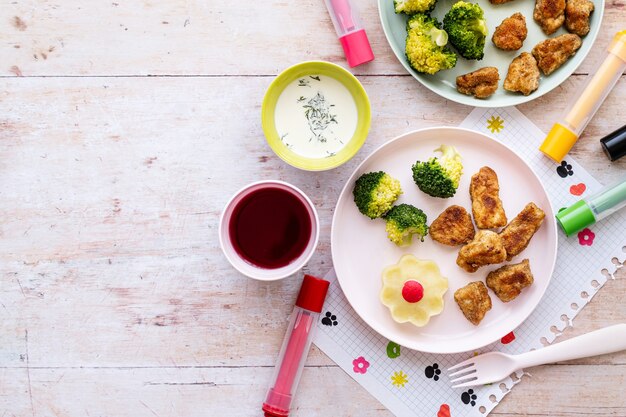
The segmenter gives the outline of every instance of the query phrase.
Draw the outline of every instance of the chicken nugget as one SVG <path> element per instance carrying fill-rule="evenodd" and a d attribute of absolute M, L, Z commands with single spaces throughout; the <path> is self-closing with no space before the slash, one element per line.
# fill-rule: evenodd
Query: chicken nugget
<path fill-rule="evenodd" d="M 557 31 L 563 24 L 565 19 L 565 14 L 566 0 L 536 0 L 533 16 L 534 20 L 540 25 L 545 34 L 550 35 Z"/>
<path fill-rule="evenodd" d="M 477 98 L 486 98 L 492 95 L 497 90 L 499 78 L 498 68 L 494 67 L 484 67 L 475 71 L 456 77 L 457 90 L 462 93 L 468 95 L 472 95 Z"/>
<path fill-rule="evenodd" d="M 566 0 L 565 17 L 565 25 L 567 30 L 582 37 L 588 34 L 590 30 L 590 16 L 594 9 L 595 8 L 594 3 L 588 0 Z"/>
<path fill-rule="evenodd" d="M 482 281 L 475 281 L 477 282 L 472 282 L 454 292 L 454 298 L 464 315 L 472 324 L 477 325 L 481 322 L 485 315 L 492 307 L 491 299 L 485 286 Z"/>
<path fill-rule="evenodd" d="M 505 90 L 516 92 L 520 92 L 527 96 L 539 87 L 539 81 L 540 73 L 535 59 L 530 53 L 524 52 L 514 59 L 509 66 L 508 72 L 503 85 Z"/>
<path fill-rule="evenodd" d="M 458 266 L 470 273 L 476 272 L 479 267 L 491 264 L 497 264 L 505 261 L 507 254 L 501 238 L 497 233 L 487 230 L 481 230 L 475 235 L 474 239 L 461 248 L 458 254 L 456 262 Z"/>
<path fill-rule="evenodd" d="M 496 295 L 502 302 L 508 302 L 516 298 L 524 288 L 530 286 L 534 281 L 528 259 L 524 259 L 523 261 L 517 264 L 507 265 L 490 272 L 487 276 L 486 281 L 487 285 Z"/>
<path fill-rule="evenodd" d="M 505 226 L 507 223 L 507 218 L 499 196 L 499 184 L 497 175 L 494 170 L 484 165 L 479 171 L 471 177 L 470 190 L 470 194 L 472 202 L 472 211 L 476 225 L 480 229 L 487 229 Z"/>
<path fill-rule="evenodd" d="M 522 14 L 518 12 L 509 17 L 504 19 L 501 24 L 497 26 L 492 37 L 492 40 L 495 46 L 503 50 L 517 50 L 521 48 L 528 32 L 525 18 Z"/>
<path fill-rule="evenodd" d="M 500 233 L 503 243 L 507 253 L 507 260 L 511 260 L 515 256 L 522 252 L 528 245 L 532 237 L 540 227 L 545 216 L 544 211 L 532 202 L 526 205 L 522 210 Z"/>
<path fill-rule="evenodd" d="M 457 205 L 452 205 L 445 210 L 431 223 L 429 231 L 432 239 L 442 244 L 450 246 L 455 246 L 467 243 L 473 239 L 475 235 L 474 227 L 470 215 L 464 208 Z"/>
<path fill-rule="evenodd" d="M 575 54 L 582 44 L 581 38 L 575 34 L 564 34 L 553 38 L 547 39 L 539 43 L 533 48 L 532 53 L 536 60 L 539 68 L 545 75 L 549 75 L 561 66 L 571 57 Z"/>

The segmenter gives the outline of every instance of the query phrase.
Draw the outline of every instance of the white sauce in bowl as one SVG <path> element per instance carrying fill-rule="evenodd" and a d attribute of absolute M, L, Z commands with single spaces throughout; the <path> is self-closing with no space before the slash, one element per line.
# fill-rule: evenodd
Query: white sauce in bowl
<path fill-rule="evenodd" d="M 331 77 L 319 75 L 308 75 L 296 79 L 285 88 L 277 100 L 275 111 L 275 126 L 281 140 L 290 150 L 299 155 L 309 158 L 321 158 L 333 156 L 349 142 L 356 129 L 358 117 L 357 108 L 352 96 L 346 87 L 338 81 Z"/>

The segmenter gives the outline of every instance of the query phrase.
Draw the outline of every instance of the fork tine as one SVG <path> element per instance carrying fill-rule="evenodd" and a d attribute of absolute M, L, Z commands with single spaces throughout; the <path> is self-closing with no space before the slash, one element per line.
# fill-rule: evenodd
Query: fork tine
<path fill-rule="evenodd" d="M 474 380 L 478 378 L 478 376 L 476 372 L 472 372 L 464 375 L 462 375 L 456 378 L 450 378 L 450 382 L 451 384 L 462 383 L 466 382 L 470 380 Z"/>
<path fill-rule="evenodd" d="M 470 365 L 470 366 L 449 374 L 449 378 L 453 378 L 460 379 L 460 377 L 467 376 L 471 375 L 477 372 L 476 367 L 472 365 Z"/>
<path fill-rule="evenodd" d="M 451 371 L 467 365 L 470 365 L 474 363 L 474 357 L 470 358 L 457 364 L 447 369 L 449 373 Z"/>
<path fill-rule="evenodd" d="M 475 386 L 484 384 L 477 378 L 475 379 L 473 379 L 466 382 L 457 383 L 457 384 L 452 386 L 452 388 L 463 388 Z"/>

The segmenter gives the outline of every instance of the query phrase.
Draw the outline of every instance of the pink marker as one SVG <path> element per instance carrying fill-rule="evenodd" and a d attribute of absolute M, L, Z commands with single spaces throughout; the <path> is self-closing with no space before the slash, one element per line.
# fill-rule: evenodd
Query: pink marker
<path fill-rule="evenodd" d="M 326 5 L 350 67 L 354 67 L 373 60 L 374 56 L 369 41 L 355 9 L 348 0 L 325 0 Z"/>
<path fill-rule="evenodd" d="M 289 413 L 289 408 L 297 387 L 312 340 L 316 322 L 322 309 L 328 288 L 329 282 L 309 275 L 305 275 L 289 324 L 279 355 L 271 385 L 262 408 L 266 417 L 287 417 Z"/>

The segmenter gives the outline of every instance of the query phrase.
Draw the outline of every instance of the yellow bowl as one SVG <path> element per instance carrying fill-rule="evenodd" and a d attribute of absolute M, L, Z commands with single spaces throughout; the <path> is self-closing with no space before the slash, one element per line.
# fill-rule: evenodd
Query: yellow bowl
<path fill-rule="evenodd" d="M 275 78 L 268 88 L 264 97 L 262 105 L 262 127 L 269 146 L 283 160 L 294 167 L 310 171 L 321 171 L 331 169 L 341 165 L 351 159 L 363 145 L 368 134 L 371 120 L 370 102 L 365 90 L 358 80 L 347 70 L 335 64 L 324 61 L 306 61 L 287 68 Z M 357 109 L 357 124 L 354 134 L 347 144 L 333 156 L 321 158 L 309 158 L 295 153 L 286 146 L 281 140 L 275 126 L 275 110 L 278 99 L 286 87 L 295 80 L 308 75 L 322 75 L 333 78 L 345 86 L 352 96 Z"/>

